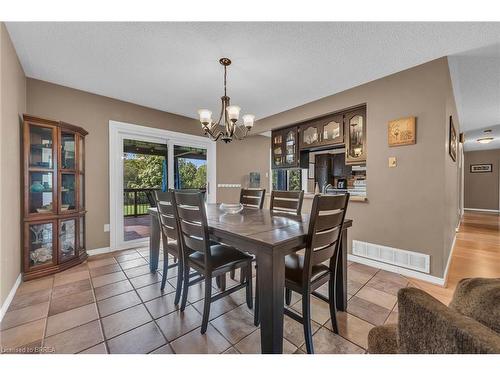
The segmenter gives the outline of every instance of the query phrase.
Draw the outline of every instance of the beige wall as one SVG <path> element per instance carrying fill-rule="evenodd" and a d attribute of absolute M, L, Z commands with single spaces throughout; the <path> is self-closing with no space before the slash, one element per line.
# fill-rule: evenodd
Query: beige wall
<path fill-rule="evenodd" d="M 494 210 L 499 210 L 499 185 L 500 153 L 500 149 L 495 150 L 473 151 L 464 153 L 464 204 L 465 208 L 470 208 Z M 492 164 L 492 173 L 470 173 L 470 164 Z"/>
<path fill-rule="evenodd" d="M 28 79 L 27 84 L 28 95 L 27 104 L 27 112 L 32 115 L 58 120 L 62 120 L 82 127 L 90 133 L 86 138 L 86 206 L 87 210 L 86 231 L 87 249 L 93 249 L 109 246 L 109 233 L 103 232 L 104 224 L 109 223 L 109 147 L 108 128 L 109 120 L 113 120 L 197 135 L 201 135 L 200 125 L 196 120 L 93 94 L 33 79 Z"/>
<path fill-rule="evenodd" d="M 247 138 L 241 141 L 234 141 L 228 144 L 220 143 L 217 146 L 217 184 L 239 184 L 243 187 L 249 187 L 249 172 L 260 172 L 261 178 L 261 187 L 269 191 L 270 148 L 270 138 L 258 135 Z M 240 188 L 217 188 L 217 202 L 227 202 L 239 202 Z"/>
<path fill-rule="evenodd" d="M 3 304 L 21 271 L 21 263 L 20 252 L 21 246 L 20 189 L 20 116 L 26 109 L 26 81 L 24 73 L 11 42 L 7 30 L 2 22 L 0 28 L 0 122 L 0 276 L 0 304 Z"/>
<path fill-rule="evenodd" d="M 442 130 L 445 134 L 444 161 L 444 175 L 445 179 L 444 190 L 444 209 L 443 234 L 444 238 L 443 257 L 443 267 L 446 267 L 453 246 L 456 233 L 456 229 L 459 225 L 461 213 L 460 201 L 461 193 L 461 176 L 460 169 L 463 164 L 463 158 L 462 145 L 458 142 L 456 161 L 454 161 L 449 154 L 449 144 L 448 140 L 449 134 L 449 119 L 451 115 L 456 129 L 458 138 L 460 131 L 460 125 L 452 86 L 451 77 L 448 68 L 446 78 L 446 94 L 444 126 Z"/>
<path fill-rule="evenodd" d="M 354 222 L 350 238 L 431 255 L 431 274 L 439 277 L 443 275 L 450 244 L 450 203 L 445 202 L 458 200 L 455 189 L 445 190 L 453 182 L 453 171 L 457 165 L 450 163 L 445 146 L 447 141 L 447 111 L 450 100 L 450 83 L 447 59 L 442 58 L 413 68 L 345 91 L 263 119 L 256 123 L 258 133 L 346 108 L 367 103 L 367 185 L 368 203 L 351 202 L 348 215 Z M 387 121 L 406 116 L 417 116 L 417 141 L 416 145 L 390 148 L 387 143 Z M 388 159 L 391 155 L 397 157 L 397 168 L 388 168 Z M 458 117 L 454 121 L 458 128 Z"/>
<path fill-rule="evenodd" d="M 29 78 L 27 84 L 28 91 L 27 112 L 32 115 L 69 122 L 84 128 L 90 133 L 86 138 L 86 171 L 87 249 L 93 249 L 109 246 L 109 233 L 103 232 L 103 225 L 109 223 L 109 168 L 108 155 L 109 151 L 108 126 L 109 119 L 197 135 L 202 135 L 199 122 L 196 120 L 81 91 Z M 269 181 L 265 174 L 269 172 L 269 138 L 261 136 L 252 136 L 246 139 L 226 144 L 217 142 L 217 183 L 230 183 L 248 185 L 248 173 L 252 171 L 261 172 L 261 186 L 269 187 Z M 239 190 L 232 188 L 217 188 L 217 202 L 236 201 L 239 197 Z"/>

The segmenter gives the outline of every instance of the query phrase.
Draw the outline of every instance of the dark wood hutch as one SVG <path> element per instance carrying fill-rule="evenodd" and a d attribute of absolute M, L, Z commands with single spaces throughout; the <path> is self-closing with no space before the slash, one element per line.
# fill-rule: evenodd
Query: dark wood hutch
<path fill-rule="evenodd" d="M 85 137 L 88 133 L 83 128 L 63 122 L 44 119 L 24 114 L 23 119 L 23 192 L 22 207 L 23 229 L 23 279 L 28 280 L 59 272 L 82 262 L 87 258 L 85 243 Z"/>
<path fill-rule="evenodd" d="M 364 164 L 366 160 L 366 106 L 360 106 L 312 119 L 280 129 L 272 130 L 272 168 L 307 168 L 309 163 L 308 156 L 309 151 L 334 147 L 345 147 L 345 164 L 349 165 Z"/>

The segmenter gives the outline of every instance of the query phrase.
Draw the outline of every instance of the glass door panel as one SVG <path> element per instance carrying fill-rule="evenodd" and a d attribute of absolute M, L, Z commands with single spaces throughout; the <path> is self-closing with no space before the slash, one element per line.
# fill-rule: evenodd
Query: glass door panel
<path fill-rule="evenodd" d="M 60 169 L 76 170 L 75 147 L 75 134 L 73 133 L 61 131 L 61 164 Z"/>
<path fill-rule="evenodd" d="M 53 240 L 54 226 L 53 222 L 28 224 L 28 231 L 29 263 L 30 267 L 35 267 L 52 264 L 54 263 L 53 258 Z"/>
<path fill-rule="evenodd" d="M 60 191 L 61 189 L 60 207 L 61 213 L 69 210 L 76 210 L 76 205 L 75 182 L 76 182 L 75 178 L 75 174 L 65 173 L 61 173 L 61 184 Z"/>
<path fill-rule="evenodd" d="M 59 230 L 59 261 L 63 262 L 72 258 L 76 256 L 76 219 L 70 219 L 66 220 L 61 220 Z"/>
<path fill-rule="evenodd" d="M 123 193 L 123 210 L 123 241 L 139 241 L 149 237 L 150 231 L 150 217 L 148 209 L 155 205 L 154 193 L 156 190 L 163 191 L 167 190 L 167 145 L 165 144 L 135 139 L 123 139 Z"/>
<path fill-rule="evenodd" d="M 49 128 L 30 125 L 29 132 L 30 141 L 29 162 L 29 166 L 35 168 L 44 168 L 49 169 L 53 168 L 53 130 Z"/>
<path fill-rule="evenodd" d="M 207 187 L 207 149 L 202 148 L 174 145 L 174 185 L 175 189 L 195 189 L 206 193 Z"/>
<path fill-rule="evenodd" d="M 49 213 L 54 212 L 53 199 L 53 172 L 30 171 L 29 174 L 29 192 L 28 197 L 29 213 Z"/>

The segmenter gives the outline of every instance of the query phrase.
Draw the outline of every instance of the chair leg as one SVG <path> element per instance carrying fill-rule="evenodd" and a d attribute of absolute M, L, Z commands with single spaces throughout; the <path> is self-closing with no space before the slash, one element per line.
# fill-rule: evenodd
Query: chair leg
<path fill-rule="evenodd" d="M 178 305 L 180 300 L 182 288 L 183 277 L 183 273 L 184 269 L 183 263 L 179 258 L 177 269 L 177 280 L 175 297 L 174 302 L 175 305 Z"/>
<path fill-rule="evenodd" d="M 333 332 L 337 334 L 339 333 L 338 328 L 338 324 L 336 314 L 336 308 L 335 287 L 335 274 L 331 272 L 330 276 L 329 285 L 329 306 L 331 318 L 332 328 Z"/>
<path fill-rule="evenodd" d="M 245 282 L 247 271 L 247 269 L 242 267 L 241 269 L 240 267 L 240 280 L 239 280 L 241 284 Z M 251 270 L 250 268 L 250 279 L 251 277 Z"/>
<path fill-rule="evenodd" d="M 287 288 L 285 290 L 285 302 L 288 307 L 291 303 L 292 294 L 292 290 Z"/>
<path fill-rule="evenodd" d="M 216 284 L 219 289 L 221 289 L 221 291 L 225 291 L 226 287 L 226 274 L 224 274 L 216 277 Z"/>
<path fill-rule="evenodd" d="M 257 271 L 256 281 L 255 296 L 255 300 L 254 319 L 254 324 L 255 326 L 259 326 L 260 322 L 260 307 L 259 288 L 259 284 L 258 273 Z"/>
<path fill-rule="evenodd" d="M 207 330 L 210 312 L 211 298 L 212 278 L 211 274 L 207 274 L 206 276 L 205 274 L 205 292 L 204 305 L 202 321 L 201 330 L 201 334 L 205 334 L 206 330 Z"/>
<path fill-rule="evenodd" d="M 230 277 L 233 281 L 235 278 L 235 271 L 234 269 L 230 271 Z"/>
<path fill-rule="evenodd" d="M 180 310 L 183 312 L 186 306 L 189 284 L 189 277 L 190 269 L 189 265 L 184 265 L 183 288 L 182 286 L 182 298 Z"/>
<path fill-rule="evenodd" d="M 248 308 L 252 309 L 253 305 L 253 301 L 252 282 L 252 276 L 251 278 L 252 270 L 252 264 L 253 263 L 249 262 L 247 267 L 246 268 L 246 274 L 250 276 L 246 276 L 246 301 Z"/>
<path fill-rule="evenodd" d="M 164 255 L 162 276 L 161 291 L 163 291 L 165 287 L 168 273 L 168 253 L 165 253 L 165 250 L 164 253 L 166 256 Z"/>
<path fill-rule="evenodd" d="M 302 295 L 302 309 L 303 323 L 305 342 L 308 355 L 309 354 L 314 354 L 311 326 L 310 298 L 309 290 Z"/>

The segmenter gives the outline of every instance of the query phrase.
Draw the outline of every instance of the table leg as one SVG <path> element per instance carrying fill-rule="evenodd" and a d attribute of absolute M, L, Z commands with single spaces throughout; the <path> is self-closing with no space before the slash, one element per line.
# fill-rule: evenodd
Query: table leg
<path fill-rule="evenodd" d="M 283 328 L 284 294 L 284 276 L 285 271 L 284 262 L 284 257 L 273 254 L 266 254 L 262 253 L 257 256 L 257 268 L 259 284 L 259 294 L 261 334 L 261 350 L 264 354 L 269 353 L 282 354 L 283 350 Z"/>
<path fill-rule="evenodd" d="M 155 272 L 158 267 L 159 256 L 160 244 L 160 225 L 157 213 L 151 213 L 150 216 L 151 220 L 150 235 L 149 251 L 150 259 L 150 271 Z"/>
<path fill-rule="evenodd" d="M 345 311 L 347 308 L 347 230 L 343 229 L 341 237 L 341 243 L 339 249 L 340 252 L 339 257 L 340 262 L 339 266 L 337 270 L 336 279 L 336 290 L 335 294 L 336 298 L 336 304 L 337 310 L 341 311 Z"/>

